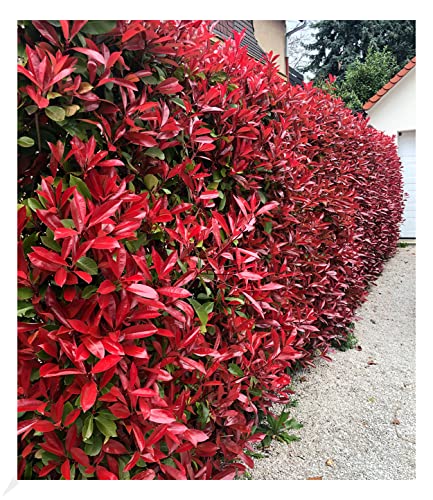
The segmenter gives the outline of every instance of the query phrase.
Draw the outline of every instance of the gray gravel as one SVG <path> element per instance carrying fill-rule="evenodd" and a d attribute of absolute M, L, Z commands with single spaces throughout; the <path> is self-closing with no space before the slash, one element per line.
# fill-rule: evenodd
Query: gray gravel
<path fill-rule="evenodd" d="M 396 480 L 415 479 L 415 245 L 398 249 L 397 255 L 390 260 L 370 293 L 367 301 L 358 309 L 355 333 L 362 350 L 335 351 L 331 352 L 332 362 L 318 361 L 315 368 L 298 374 L 292 383 L 299 403 L 290 414 L 305 426 L 297 432 L 302 441 L 287 444 L 274 441 L 263 459 L 255 459 L 255 467 L 251 474 L 253 480 L 302 480 L 314 477 L 326 480 L 377 480 L 381 479 Z"/>

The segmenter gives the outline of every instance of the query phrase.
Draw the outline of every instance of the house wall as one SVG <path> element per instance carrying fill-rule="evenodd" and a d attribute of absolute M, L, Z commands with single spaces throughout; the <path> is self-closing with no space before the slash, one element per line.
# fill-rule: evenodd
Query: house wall
<path fill-rule="evenodd" d="M 376 103 L 367 113 L 370 117 L 370 121 L 371 125 L 389 135 L 397 135 L 398 131 L 416 130 L 415 106 L 416 92 L 416 67 L 415 67 L 406 75 Z"/>
<path fill-rule="evenodd" d="M 253 23 L 256 38 L 259 44 L 267 54 L 270 50 L 275 54 L 279 55 L 277 62 L 280 72 L 286 74 L 285 55 L 285 21 L 263 20 L 254 20 Z"/>

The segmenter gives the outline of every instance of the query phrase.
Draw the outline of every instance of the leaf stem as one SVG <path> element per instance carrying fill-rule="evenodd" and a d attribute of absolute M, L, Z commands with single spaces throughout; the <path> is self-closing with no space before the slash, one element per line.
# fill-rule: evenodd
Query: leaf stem
<path fill-rule="evenodd" d="M 38 117 L 39 111 L 35 114 L 35 121 L 37 138 L 38 146 L 38 151 L 41 152 L 41 139 L 39 123 Z"/>

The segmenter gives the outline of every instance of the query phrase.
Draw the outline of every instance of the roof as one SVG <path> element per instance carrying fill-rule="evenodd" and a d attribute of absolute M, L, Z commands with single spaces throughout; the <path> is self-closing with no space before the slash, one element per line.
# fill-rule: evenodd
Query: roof
<path fill-rule="evenodd" d="M 293 68 L 289 66 L 289 80 L 292 85 L 296 85 L 303 84 L 304 81 L 303 76 L 300 72 Z"/>
<path fill-rule="evenodd" d="M 241 46 L 247 46 L 247 50 L 249 55 L 258 61 L 263 60 L 266 55 L 265 51 L 260 46 L 255 36 L 254 25 L 253 21 L 249 20 L 219 20 L 212 31 L 221 38 L 226 39 L 233 37 L 233 32 L 240 32 L 245 29 L 244 39 L 241 42 Z M 303 84 L 303 75 L 298 71 L 293 68 L 289 67 L 289 80 L 292 85 Z"/>
<path fill-rule="evenodd" d="M 366 111 L 370 109 L 390 90 L 405 76 L 416 66 L 416 55 L 386 84 L 373 96 L 363 105 L 363 109 Z"/>
<path fill-rule="evenodd" d="M 233 38 L 233 31 L 240 32 L 245 28 L 245 34 L 240 46 L 247 46 L 248 54 L 258 60 L 262 59 L 265 55 L 265 53 L 258 43 L 254 31 L 253 21 L 239 20 L 220 20 L 213 29 L 214 33 L 224 39 Z"/>

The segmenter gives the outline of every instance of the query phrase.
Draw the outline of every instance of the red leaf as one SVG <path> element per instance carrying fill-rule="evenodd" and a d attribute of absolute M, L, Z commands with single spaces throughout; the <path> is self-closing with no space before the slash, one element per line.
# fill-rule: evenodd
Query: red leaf
<path fill-rule="evenodd" d="M 101 359 L 104 357 L 105 353 L 105 349 L 103 344 L 100 340 L 87 336 L 88 337 L 83 336 L 82 339 L 83 343 L 90 353 L 97 357 Z"/>
<path fill-rule="evenodd" d="M 179 480 L 187 480 L 187 479 L 186 475 L 182 472 L 180 470 L 168 465 L 164 464 L 161 463 L 160 466 L 163 471 L 169 476 L 174 479 Z"/>
<path fill-rule="evenodd" d="M 151 324 L 140 324 L 142 325 L 137 325 L 129 327 L 122 331 L 126 340 L 143 338 L 151 336 L 158 332 L 158 328 Z"/>
<path fill-rule="evenodd" d="M 69 39 L 69 22 L 66 20 L 59 20 L 65 40 L 68 41 Z"/>
<path fill-rule="evenodd" d="M 218 198 L 219 196 L 219 192 L 216 190 L 210 190 L 206 191 L 203 191 L 199 198 L 205 200 Z M 212 149 L 215 149 L 215 146 L 213 146 Z M 203 150 L 203 148 L 199 148 L 202 150 Z"/>
<path fill-rule="evenodd" d="M 259 280 L 263 278 L 261 275 L 247 271 L 243 271 L 243 272 L 238 273 L 238 277 L 250 280 Z"/>
<path fill-rule="evenodd" d="M 84 54 L 88 56 L 88 57 L 105 66 L 105 61 L 104 57 L 100 53 L 95 50 L 94 50 L 87 48 L 78 47 L 74 47 L 73 50 Z"/>
<path fill-rule="evenodd" d="M 105 221 L 115 214 L 122 202 L 120 201 L 112 200 L 106 202 L 95 209 L 89 221 L 88 226 L 89 228 L 97 224 L 99 224 Z"/>
<path fill-rule="evenodd" d="M 94 404 L 96 400 L 97 392 L 97 386 L 94 381 L 90 381 L 82 387 L 80 399 L 80 404 L 84 413 L 91 408 Z"/>
<path fill-rule="evenodd" d="M 184 289 L 179 287 L 162 287 L 157 289 L 157 292 L 161 294 L 162 295 L 174 298 L 185 298 L 193 295 L 192 294 L 192 293 L 187 290 Z"/>
<path fill-rule="evenodd" d="M 124 345 L 123 348 L 126 355 L 139 358 L 142 359 L 147 359 L 150 357 L 149 356 L 145 347 L 141 347 L 134 345 L 129 345 L 131 346 Z"/>
<path fill-rule="evenodd" d="M 37 411 L 42 412 L 48 403 L 35 399 L 18 399 L 18 412 L 35 411 Z"/>
<path fill-rule="evenodd" d="M 131 422 L 132 431 L 136 442 L 140 452 L 142 452 L 145 446 L 145 439 L 143 433 L 140 428 L 135 422 Z"/>
<path fill-rule="evenodd" d="M 185 431 L 183 435 L 184 439 L 188 440 L 189 441 L 196 447 L 198 443 L 205 441 L 209 438 L 208 435 L 201 431 L 199 430 L 189 429 Z"/>
<path fill-rule="evenodd" d="M 158 92 L 162 94 L 171 94 L 179 92 L 179 91 L 183 90 L 183 88 L 179 83 L 177 79 L 173 77 L 171 77 L 166 79 L 158 85 L 157 86 L 153 91 Z"/>
<path fill-rule="evenodd" d="M 47 465 L 41 468 L 38 475 L 40 477 L 44 477 L 50 473 L 48 472 L 50 472 L 56 468 L 58 464 L 57 461 L 50 461 Z"/>
<path fill-rule="evenodd" d="M 115 417 L 123 419 L 127 418 L 130 416 L 130 412 L 127 406 L 120 403 L 116 403 L 112 405 L 108 407 L 108 408 Z"/>
<path fill-rule="evenodd" d="M 156 474 L 155 473 L 152 469 L 148 469 L 135 475 L 136 476 L 131 477 L 131 480 L 152 480 L 154 479 Z"/>
<path fill-rule="evenodd" d="M 39 420 L 33 425 L 33 429 L 40 432 L 49 432 L 54 430 L 55 428 L 54 424 L 52 422 L 45 420 Z"/>
<path fill-rule="evenodd" d="M 140 388 L 142 389 L 137 389 L 130 392 L 131 395 L 139 397 L 144 397 L 149 398 L 154 397 L 159 395 L 154 391 L 154 390 L 146 388 Z"/>
<path fill-rule="evenodd" d="M 108 294 L 116 290 L 116 286 L 110 281 L 108 280 L 104 280 L 106 281 L 102 282 L 97 291 L 101 294 Z"/>
<path fill-rule="evenodd" d="M 87 456 L 83 450 L 77 447 L 72 447 L 71 450 L 71 454 L 73 459 L 77 462 L 85 467 L 89 467 L 90 465 L 88 456 Z"/>
<path fill-rule="evenodd" d="M 54 232 L 54 239 L 56 240 L 74 236 L 77 235 L 77 231 L 71 228 L 57 228 Z"/>
<path fill-rule="evenodd" d="M 66 459 L 63 463 L 60 468 L 61 473 L 65 480 L 69 480 L 71 479 L 70 468 L 70 464 L 69 459 Z"/>
<path fill-rule="evenodd" d="M 70 40 L 72 40 L 75 36 L 82 28 L 88 21 L 86 20 L 82 21 L 82 20 L 78 21 L 74 21 L 72 26 Z"/>
<path fill-rule="evenodd" d="M 97 362 L 95 366 L 91 369 L 93 374 L 98 373 L 100 373 L 108 370 L 116 365 L 122 358 L 121 356 L 117 355 L 109 355 Z"/>
<path fill-rule="evenodd" d="M 73 410 L 66 416 L 66 417 L 64 421 L 64 426 L 67 427 L 73 423 L 77 419 L 81 412 L 82 411 L 78 408 L 77 408 Z"/>
<path fill-rule="evenodd" d="M 128 451 L 122 443 L 118 441 L 111 438 L 108 442 L 103 445 L 102 449 L 105 453 L 118 455 L 127 454 L 128 454 Z"/>
<path fill-rule="evenodd" d="M 89 274 L 83 271 L 81 271 L 75 270 L 74 273 L 87 283 L 91 283 L 92 281 L 92 276 Z"/>
<path fill-rule="evenodd" d="M 137 450 L 133 455 L 129 461 L 125 466 L 123 470 L 123 472 L 126 472 L 132 469 L 136 464 L 140 458 L 140 454 Z"/>
<path fill-rule="evenodd" d="M 32 249 L 37 255 L 40 259 L 48 262 L 62 266 L 67 266 L 67 262 L 59 255 L 55 252 L 48 250 L 43 247 L 32 247 Z"/>
<path fill-rule="evenodd" d="M 179 362 L 182 367 L 187 370 L 193 370 L 195 369 L 199 371 L 204 374 L 206 374 L 206 370 L 202 362 L 196 361 L 192 359 L 181 356 L 179 358 Z"/>
<path fill-rule="evenodd" d="M 146 147 L 154 147 L 158 145 L 157 141 L 150 135 L 148 133 L 132 132 L 127 132 L 124 137 L 128 140 L 132 142 L 134 144 L 140 145 Z"/>
<path fill-rule="evenodd" d="M 117 248 L 121 247 L 120 246 L 118 242 L 115 238 L 106 236 L 104 237 L 99 237 L 94 240 L 92 244 L 92 248 L 99 249 L 106 249 L 111 250 Z"/>
<path fill-rule="evenodd" d="M 127 287 L 126 290 L 136 294 L 142 297 L 152 299 L 159 299 L 159 296 L 157 292 L 152 288 L 146 285 L 136 284 L 134 284 Z"/>
<path fill-rule="evenodd" d="M 168 424 L 176 421 L 176 420 L 172 414 L 172 413 L 167 410 L 159 409 L 151 409 L 150 412 L 149 420 L 153 422 L 164 424 Z"/>
<path fill-rule="evenodd" d="M 64 267 L 60 267 L 56 272 L 54 279 L 57 285 L 61 287 L 63 287 L 67 277 L 67 272 L 65 268 Z"/>

